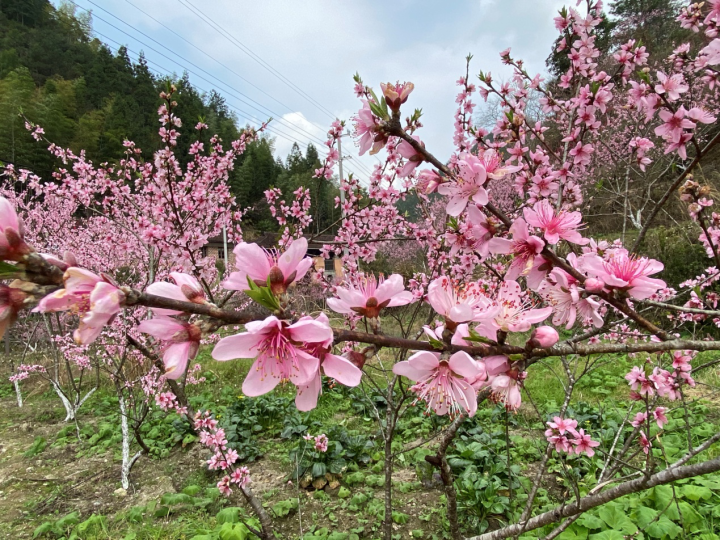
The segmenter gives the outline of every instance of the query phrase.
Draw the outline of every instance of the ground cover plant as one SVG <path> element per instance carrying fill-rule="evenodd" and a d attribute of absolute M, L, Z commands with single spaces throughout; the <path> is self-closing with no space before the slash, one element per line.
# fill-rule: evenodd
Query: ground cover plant
<path fill-rule="evenodd" d="M 2 504 L 37 518 L 30 536 L 53 538 L 371 538 L 529 539 L 716 538 L 720 484 L 718 410 L 716 402 L 720 216 L 713 212 L 715 189 L 703 169 L 717 143 L 720 2 L 679 8 L 676 23 L 691 36 L 665 57 L 651 57 L 645 45 L 631 38 L 614 48 L 602 45 L 606 19 L 601 2 L 589 1 L 559 11 L 554 81 L 529 74 L 509 50 L 500 53 L 511 77 L 502 83 L 483 71 L 471 82 L 472 56 L 459 80 L 453 154 L 439 159 L 423 144 L 422 110 L 409 111 L 413 83 L 382 83 L 376 91 L 355 75 L 355 91 L 362 104 L 353 121 L 359 151 L 383 155 L 366 189 L 353 177 L 339 179 L 338 218 L 321 253 L 343 260 L 343 278 L 331 282 L 308 255 L 313 220 L 310 189 L 265 191 L 267 207 L 281 229 L 275 249 L 246 240 L 243 216 L 227 183 L 236 160 L 267 128 L 247 129 L 231 142 L 208 134 L 203 120 L 185 128 L 172 82 L 160 95 L 160 147 L 148 161 L 133 141 L 125 141 L 122 159 L 102 165 L 46 139 L 43 127 L 26 118 L 26 130 L 58 163 L 50 179 L 10 165 L 4 168 L 0 210 L 0 333 L 18 335 L 3 400 L 18 405 L 4 420 L 8 475 L 0 484 L 12 486 Z M 707 255 L 707 269 L 671 285 L 663 279 L 664 261 L 642 254 L 648 236 L 670 199 L 685 210 L 688 225 Z M 622 236 L 614 240 L 594 235 L 584 222 L 603 180 L 621 184 Z M 337 119 L 327 133 L 328 154 L 313 178 L 331 183 L 345 123 Z M 220 265 L 202 248 L 222 232 L 235 244 L 232 265 Z M 476 97 L 495 100 L 497 115 L 488 130 L 472 122 Z M 25 403 L 35 387 L 44 409 L 31 423 L 23 422 Z M 392 268 L 394 258 L 419 259 L 406 276 Z M 390 273 L 370 271 L 384 248 Z M 417 203 L 414 216 L 399 209 L 410 196 Z M 75 481 L 53 472 L 72 464 Z M 184 156 L 177 150 L 180 137 L 192 139 Z M 42 485 L 18 507 L 17 495 Z M 9 533 L 23 526 L 17 513 Z"/>

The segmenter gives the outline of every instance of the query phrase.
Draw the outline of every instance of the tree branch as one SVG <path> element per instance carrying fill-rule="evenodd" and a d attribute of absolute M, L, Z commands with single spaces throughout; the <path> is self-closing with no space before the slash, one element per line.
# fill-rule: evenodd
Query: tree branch
<path fill-rule="evenodd" d="M 597 494 L 588 496 L 569 504 L 538 515 L 530 519 L 526 526 L 515 524 L 487 533 L 469 538 L 466 540 L 499 540 L 518 535 L 525 531 L 534 530 L 549 524 L 557 522 L 565 518 L 572 517 L 588 510 L 607 503 L 626 495 L 649 489 L 656 486 L 687 478 L 708 474 L 720 470 L 720 457 L 702 463 L 686 466 L 673 466 L 648 477 L 629 481 Z"/>

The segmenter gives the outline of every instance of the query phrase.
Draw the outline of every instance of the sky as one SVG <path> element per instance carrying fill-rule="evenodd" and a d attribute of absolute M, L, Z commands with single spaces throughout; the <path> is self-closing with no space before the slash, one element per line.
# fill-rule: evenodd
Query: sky
<path fill-rule="evenodd" d="M 406 105 L 408 115 L 415 108 L 423 109 L 423 129 L 418 132 L 426 147 L 443 161 L 451 152 L 457 78 L 465 73 L 465 57 L 471 52 L 470 80 L 476 82 L 479 71 L 492 72 L 494 80 L 508 79 L 511 70 L 500 63 L 498 52 L 511 46 L 513 57 L 524 60 L 529 73 L 545 73 L 545 59 L 557 34 L 552 19 L 565 2 L 558 0 L 455 0 L 442 2 L 426 0 L 334 0 L 74 0 L 79 15 L 92 10 L 95 35 L 115 51 L 120 44 L 128 47 L 132 61 L 143 50 L 151 70 L 160 74 L 188 72 L 190 80 L 201 92 L 214 89 L 224 96 L 241 124 L 254 124 L 273 116 L 270 130 L 275 139 L 275 155 L 283 159 L 296 141 L 304 152 L 308 141 L 320 147 L 332 119 L 341 118 L 352 129 L 351 118 L 362 105 L 354 93 L 352 75 L 357 71 L 367 85 L 379 90 L 379 82 L 412 81 L 416 87 Z M 351 137 L 343 138 L 344 169 L 366 179 L 377 157 L 359 156 Z"/>

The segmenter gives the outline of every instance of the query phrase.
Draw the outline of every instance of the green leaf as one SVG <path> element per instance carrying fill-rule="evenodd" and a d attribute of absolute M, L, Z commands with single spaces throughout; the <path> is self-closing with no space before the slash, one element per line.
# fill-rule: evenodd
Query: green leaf
<path fill-rule="evenodd" d="M 247 528 L 241 523 L 235 524 L 225 523 L 221 528 L 218 535 L 221 540 L 245 540 L 248 536 L 249 532 Z"/>
<path fill-rule="evenodd" d="M 615 531 L 620 531 L 627 535 L 637 533 L 637 527 L 621 509 L 618 505 L 608 504 L 599 509 L 599 517 L 610 527 Z"/>
<path fill-rule="evenodd" d="M 385 97 L 383 97 L 380 103 L 382 107 L 383 113 L 383 118 L 387 120 L 390 116 L 388 106 Z"/>
<path fill-rule="evenodd" d="M 239 507 L 229 507 L 221 510 L 217 513 L 216 518 L 218 524 L 231 523 L 236 523 L 239 521 L 240 509 Z"/>
<path fill-rule="evenodd" d="M 345 483 L 350 486 L 363 483 L 365 479 L 364 473 L 360 472 L 354 472 L 344 477 Z"/>
<path fill-rule="evenodd" d="M 642 71 L 641 71 L 636 72 L 636 73 L 639 79 L 640 79 L 646 83 L 646 84 L 650 84 L 650 81 L 649 76 L 646 72 Z"/>
<path fill-rule="evenodd" d="M 292 511 L 297 510 L 299 504 L 297 499 L 290 499 L 288 500 L 281 501 L 272 506 L 273 512 L 279 517 L 283 517 L 288 515 Z"/>
<path fill-rule="evenodd" d="M 664 538 L 668 537 L 672 539 L 676 538 L 682 531 L 682 528 L 677 525 L 664 516 L 661 516 L 656 522 L 649 524 L 645 530 L 648 536 L 655 538 Z"/>
<path fill-rule="evenodd" d="M 338 497 L 341 498 L 348 498 L 351 494 L 350 490 L 343 486 L 339 489 L 338 493 Z"/>
<path fill-rule="evenodd" d="M 56 527 L 61 530 L 65 530 L 79 523 L 80 522 L 79 517 L 80 516 L 79 512 L 75 511 L 61 518 L 54 523 Z"/>
<path fill-rule="evenodd" d="M 643 506 L 638 506 L 633 512 L 633 519 L 639 528 L 643 529 L 651 522 L 655 519 L 659 512 L 649 507 Z"/>
<path fill-rule="evenodd" d="M 477 331 L 473 329 L 469 329 L 469 336 L 464 338 L 466 341 L 477 342 L 485 344 L 494 344 L 495 342 L 485 337 L 480 335 Z"/>
<path fill-rule="evenodd" d="M 106 518 L 101 515 L 92 514 L 88 519 L 81 523 L 76 526 L 76 531 L 84 536 L 89 532 L 96 532 L 99 530 L 106 530 Z"/>
<path fill-rule="evenodd" d="M 205 497 L 212 499 L 214 501 L 218 499 L 220 495 L 220 490 L 215 487 L 205 488 Z"/>
<path fill-rule="evenodd" d="M 16 266 L 0 260 L 0 279 L 4 279 L 11 278 L 17 275 L 20 270 Z"/>
<path fill-rule="evenodd" d="M 401 512 L 393 511 L 392 514 L 392 521 L 397 524 L 405 524 L 409 521 L 409 517 L 408 515 Z"/>
<path fill-rule="evenodd" d="M 326 473 L 327 472 L 327 468 L 325 464 L 320 462 L 315 462 L 313 465 L 312 470 L 312 474 L 313 478 L 323 477 Z"/>
<path fill-rule="evenodd" d="M 702 486 L 690 485 L 686 485 L 682 487 L 682 495 L 687 498 L 693 501 L 697 501 L 701 499 L 707 500 L 712 497 L 712 492 L 709 488 Z"/>
<path fill-rule="evenodd" d="M 45 535 L 53 531 L 53 523 L 49 522 L 45 522 L 38 526 L 35 530 L 33 534 L 33 539 L 37 538 L 42 535 Z"/>
<path fill-rule="evenodd" d="M 156 517 L 160 518 L 164 518 L 168 517 L 170 513 L 170 509 L 166 506 L 160 506 L 160 507 L 156 509 L 153 515 Z"/>
<path fill-rule="evenodd" d="M 660 485 L 662 486 L 657 486 L 652 489 L 650 497 L 654 502 L 654 508 L 661 511 L 667 510 L 665 514 L 672 519 L 677 519 L 677 517 L 671 513 L 675 505 L 670 505 L 671 500 L 673 499 L 673 495 L 671 487 L 666 485 Z M 677 512 L 676 508 L 674 512 Z"/>
<path fill-rule="evenodd" d="M 182 490 L 182 493 L 187 495 L 190 496 L 194 496 L 198 494 L 202 489 L 200 486 L 195 485 L 191 485 L 186 487 Z"/>
<path fill-rule="evenodd" d="M 625 537 L 620 533 L 616 531 L 604 531 L 599 533 L 591 534 L 589 538 L 591 540 L 625 540 Z"/>
<path fill-rule="evenodd" d="M 583 514 L 577 521 L 578 524 L 589 529 L 599 529 L 604 527 L 604 524 L 602 520 L 596 516 L 589 514 Z"/>
<path fill-rule="evenodd" d="M 172 506 L 182 504 L 192 504 L 194 501 L 192 497 L 184 493 L 167 493 L 161 497 L 160 505 L 165 505 Z"/>
<path fill-rule="evenodd" d="M 559 535 L 556 540 L 586 540 L 588 536 L 588 530 L 582 527 L 575 527 L 573 526 Z"/>
<path fill-rule="evenodd" d="M 589 536 L 589 540 L 625 540 L 624 535 L 619 532 L 615 530 L 609 530 L 603 531 Z"/>
<path fill-rule="evenodd" d="M 269 284 L 269 276 L 268 279 L 268 287 L 259 287 L 249 276 L 247 278 L 250 289 L 245 291 L 246 295 L 258 303 L 271 310 L 276 311 L 280 309 L 279 303 L 271 291 Z"/>
<path fill-rule="evenodd" d="M 680 511 L 682 515 L 682 521 L 684 525 L 689 525 L 697 523 L 703 520 L 702 516 L 688 503 L 683 501 L 678 504 Z M 719 508 L 716 505 L 715 508 Z"/>

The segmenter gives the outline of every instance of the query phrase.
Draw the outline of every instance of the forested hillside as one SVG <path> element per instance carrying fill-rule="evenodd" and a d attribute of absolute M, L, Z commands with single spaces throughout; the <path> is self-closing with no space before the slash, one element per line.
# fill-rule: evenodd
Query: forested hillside
<path fill-rule="evenodd" d="M 203 95 L 192 85 L 186 74 L 172 81 L 154 76 L 141 54 L 137 62 L 132 61 L 123 46 L 115 54 L 105 44 L 91 36 L 91 19 L 76 12 L 70 3 L 56 9 L 46 0 L 1 0 L 0 5 L 0 161 L 33 170 L 44 179 L 49 179 L 54 166 L 53 159 L 41 144 L 34 141 L 24 126 L 24 117 L 43 127 L 49 140 L 78 152 L 83 149 L 94 162 L 114 161 L 122 155 L 124 139 L 134 140 L 147 159 L 159 144 L 157 110 L 160 104 L 159 93 L 171 81 L 177 88 L 178 113 L 185 123 L 178 141 L 179 155 L 188 156 L 186 151 L 197 136 L 192 128 L 200 118 L 209 126 L 204 138 L 217 133 L 225 142 L 235 139 L 242 127 L 229 109 L 223 97 L 214 91 Z M 313 201 L 314 230 L 321 230 L 333 223 L 333 200 L 337 192 L 333 184 L 312 179 L 312 172 L 320 165 L 316 149 L 310 144 L 303 155 L 297 144 L 284 162 L 273 156 L 273 139 L 264 138 L 250 146 L 237 163 L 231 177 L 231 185 L 240 207 L 250 207 L 246 221 L 257 230 L 273 230 L 277 225 L 270 217 L 262 192 L 274 185 L 288 192 L 303 184 L 311 189 Z"/>

